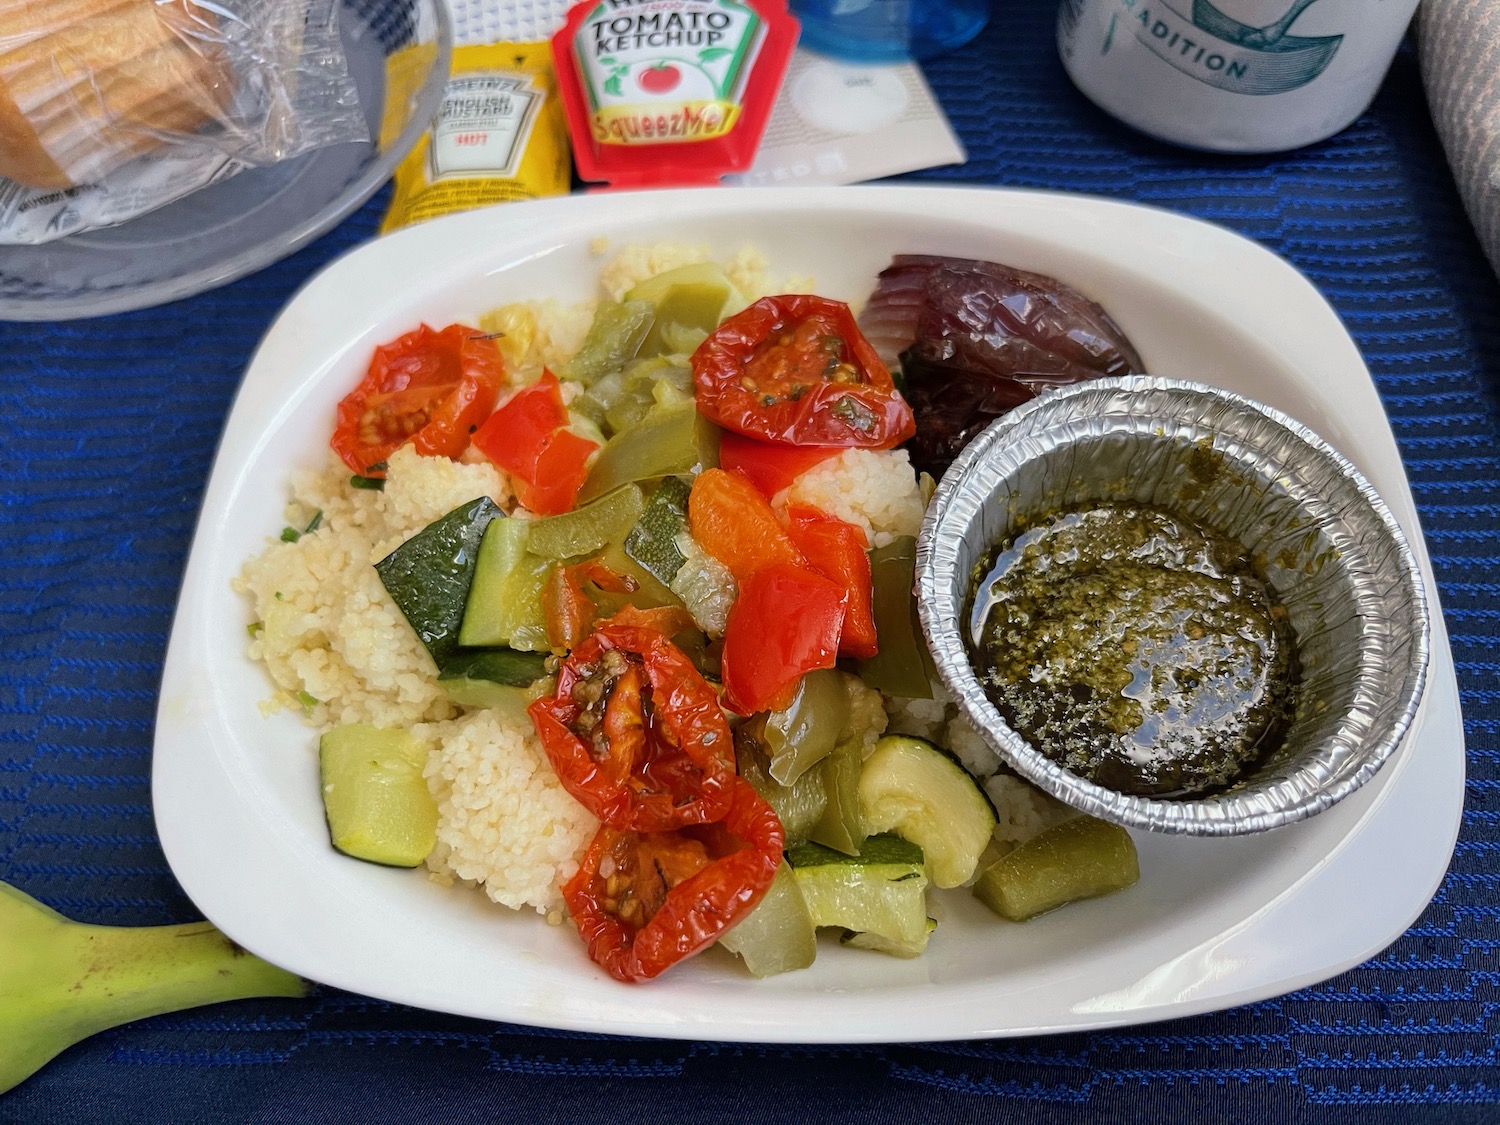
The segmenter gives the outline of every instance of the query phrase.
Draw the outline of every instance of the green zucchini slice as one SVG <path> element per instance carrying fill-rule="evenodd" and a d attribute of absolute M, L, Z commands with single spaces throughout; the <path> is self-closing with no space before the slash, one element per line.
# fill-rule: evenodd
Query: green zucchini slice
<path fill-rule="evenodd" d="M 937 927 L 937 920 L 928 916 L 926 923 L 926 929 L 919 944 L 893 940 L 876 934 L 847 931 L 840 937 L 840 944 L 852 948 L 869 950 L 903 958 L 913 958 L 925 951 L 927 941 L 931 934 Z"/>
<path fill-rule="evenodd" d="M 508 648 L 480 648 L 459 651 L 441 670 L 438 682 L 452 701 L 465 707 L 501 707 L 514 710 L 524 708 L 532 699 L 531 686 L 546 674 L 544 654 L 523 652 Z"/>
<path fill-rule="evenodd" d="M 859 854 L 852 857 L 814 843 L 802 843 L 786 852 L 814 926 L 832 926 L 867 934 L 912 947 L 925 944 L 927 932 L 926 889 L 928 885 L 921 848 L 896 836 L 884 835 L 867 838 Z"/>
<path fill-rule="evenodd" d="M 381 729 L 363 723 L 337 727 L 321 736 L 319 753 L 322 794 L 331 842 L 337 850 L 356 858 L 388 866 L 413 867 L 421 865 L 434 846 L 438 813 L 423 774 L 429 748 L 406 731 Z"/>
<path fill-rule="evenodd" d="M 374 565 L 382 583 L 440 669 L 459 645 L 459 634 L 476 568 L 482 540 L 489 525 L 496 521 L 507 522 L 493 500 L 482 496 L 458 508 L 423 529 Z"/>
<path fill-rule="evenodd" d="M 492 521 L 481 541 L 471 589 L 464 609 L 458 640 L 462 646 L 499 646 L 540 651 L 548 649 L 540 595 L 552 562 L 528 552 L 530 532 L 536 521 L 507 519 Z"/>
<path fill-rule="evenodd" d="M 691 486 L 678 476 L 668 476 L 663 479 L 653 494 L 638 522 L 623 542 L 625 552 L 664 585 L 669 585 L 686 560 L 677 545 L 678 536 L 688 528 L 687 505 Z"/>
<path fill-rule="evenodd" d="M 865 825 L 870 832 L 893 832 L 921 846 L 926 856 L 929 874 L 936 887 L 945 888 L 961 885 L 971 878 L 997 824 L 994 809 L 979 787 L 954 759 L 922 739 L 889 735 L 879 741 L 860 773 L 859 798 Z"/>

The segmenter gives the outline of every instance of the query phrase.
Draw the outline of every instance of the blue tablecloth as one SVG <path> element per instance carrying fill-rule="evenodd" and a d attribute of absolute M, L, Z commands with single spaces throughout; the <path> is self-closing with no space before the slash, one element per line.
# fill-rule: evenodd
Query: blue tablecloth
<path fill-rule="evenodd" d="M 1466 813 L 1453 864 L 1434 902 L 1406 935 L 1368 964 L 1289 996 L 1201 1018 L 1108 1033 L 947 1045 L 803 1049 L 596 1038 L 455 1019 L 321 989 L 306 1001 L 249 1001 L 136 1023 L 80 1044 L 0 1101 L 0 1122 L 502 1120 L 901 1122 L 1001 1118 L 1022 1123 L 1098 1121 L 1500 1120 L 1500 759 L 1495 732 L 1500 725 L 1500 502 L 1500 294 L 1465 218 L 1426 111 L 1414 54 L 1403 52 L 1372 109 L 1346 133 L 1310 149 L 1271 158 L 1217 158 L 1172 149 L 1127 131 L 1087 103 L 1064 78 L 1052 45 L 1053 4 L 1000 0 L 984 36 L 927 69 L 971 155 L 968 164 L 918 178 L 1080 191 L 1157 204 L 1232 227 L 1293 261 L 1332 302 L 1364 354 L 1391 417 L 1426 529 L 1457 664 L 1469 749 Z M 213 450 L 238 379 L 257 340 L 295 288 L 326 261 L 373 236 L 386 194 L 297 256 L 221 290 L 153 310 L 69 324 L 0 324 L 0 638 L 0 876 L 83 921 L 150 925 L 197 917 L 170 874 L 154 833 L 149 792 L 153 714 L 170 619 Z"/>

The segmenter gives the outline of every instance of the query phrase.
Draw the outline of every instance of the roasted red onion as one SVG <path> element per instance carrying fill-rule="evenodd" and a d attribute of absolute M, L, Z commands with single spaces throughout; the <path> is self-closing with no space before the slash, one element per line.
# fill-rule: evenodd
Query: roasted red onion
<path fill-rule="evenodd" d="M 991 262 L 923 255 L 898 255 L 885 271 L 860 320 L 862 330 L 887 364 L 905 374 L 904 393 L 917 418 L 917 435 L 908 445 L 916 468 L 940 477 L 960 450 L 996 417 L 1050 387 L 1101 377 L 1140 373 L 1143 366 L 1134 348 L 1103 308 L 1071 287 L 1050 277 Z"/>

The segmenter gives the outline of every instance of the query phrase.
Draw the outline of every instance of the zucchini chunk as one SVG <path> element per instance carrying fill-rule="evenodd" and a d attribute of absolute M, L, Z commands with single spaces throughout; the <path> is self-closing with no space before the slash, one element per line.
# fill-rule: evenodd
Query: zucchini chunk
<path fill-rule="evenodd" d="M 428 747 L 405 731 L 381 729 L 367 724 L 349 724 L 329 731 L 320 738 L 319 756 L 322 793 L 331 842 L 338 851 L 356 858 L 388 866 L 413 867 L 420 865 L 434 847 L 438 810 L 422 773 L 428 757 Z"/>
<path fill-rule="evenodd" d="M 864 949 L 908 959 L 918 956 L 925 951 L 927 939 L 937 927 L 937 920 L 929 916 L 926 921 L 926 930 L 920 943 L 914 944 L 897 941 L 874 934 L 846 931 L 840 938 L 840 944 L 851 948 Z"/>
<path fill-rule="evenodd" d="M 790 866 L 783 860 L 766 894 L 754 909 L 720 937 L 719 944 L 742 959 L 752 976 L 760 978 L 808 967 L 813 963 L 816 955 L 816 934 L 806 904 Z"/>
<path fill-rule="evenodd" d="M 525 708 L 534 700 L 527 688 L 503 684 L 488 680 L 456 676 L 439 678 L 438 683 L 450 700 L 461 707 L 499 709 L 509 711 L 524 719 Z"/>
<path fill-rule="evenodd" d="M 811 842 L 795 846 L 786 853 L 814 926 L 832 926 L 867 934 L 921 950 L 928 932 L 925 892 L 928 885 L 921 848 L 894 835 L 870 836 L 857 856 L 849 856 Z"/>
<path fill-rule="evenodd" d="M 954 759 L 924 740 L 900 736 L 883 737 L 863 767 L 859 781 L 860 804 L 867 829 L 872 832 L 893 832 L 919 845 L 926 856 L 929 876 L 938 888 L 956 887 L 970 880 L 997 824 L 994 810 L 979 787 Z"/>
<path fill-rule="evenodd" d="M 438 682 L 450 699 L 462 706 L 524 708 L 532 699 L 530 688 L 545 675 L 545 657 L 542 653 L 523 652 L 508 648 L 480 648 L 459 651 L 441 670 Z"/>
<path fill-rule="evenodd" d="M 440 669 L 459 645 L 459 636 L 483 538 L 491 523 L 508 523 L 494 501 L 482 496 L 450 512 L 408 539 L 374 566 L 382 583 Z"/>
<path fill-rule="evenodd" d="M 530 530 L 536 521 L 517 519 L 494 520 L 486 530 L 479 547 L 475 569 L 457 640 L 461 646 L 500 646 L 539 651 L 548 650 L 540 594 L 552 562 L 528 552 Z"/>
<path fill-rule="evenodd" d="M 986 869 L 975 883 L 973 894 L 1003 918 L 1020 922 L 1072 901 L 1110 893 L 1133 885 L 1139 878 L 1138 854 L 1128 833 L 1124 828 L 1091 816 L 1082 815 L 1055 825 L 1022 843 Z"/>
<path fill-rule="evenodd" d="M 677 537 L 688 529 L 687 506 L 690 487 L 681 477 L 669 476 L 664 478 L 653 494 L 638 522 L 623 542 L 625 552 L 664 585 L 669 585 L 686 560 L 677 545 Z"/>

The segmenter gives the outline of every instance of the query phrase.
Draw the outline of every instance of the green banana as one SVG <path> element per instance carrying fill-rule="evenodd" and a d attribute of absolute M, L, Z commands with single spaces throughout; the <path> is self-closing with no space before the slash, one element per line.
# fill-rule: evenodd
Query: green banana
<path fill-rule="evenodd" d="M 128 928 L 77 924 L 15 888 L 0 881 L 0 1095 L 17 1085 L 64 1049 L 98 1031 L 149 1016 L 222 1001 L 253 997 L 306 995 L 305 981 L 246 952 L 206 921 L 169 926 Z"/>

